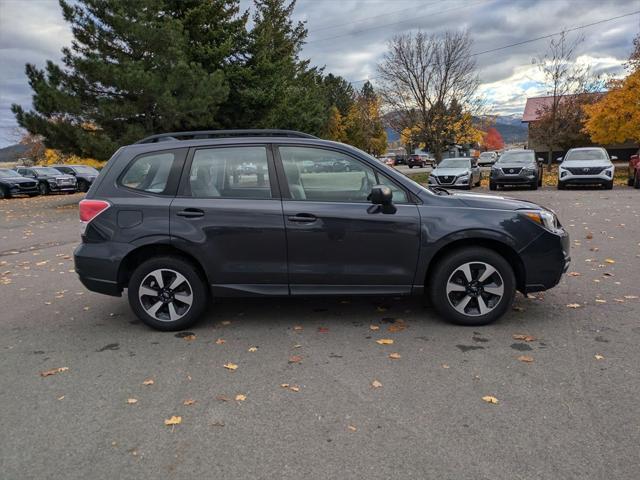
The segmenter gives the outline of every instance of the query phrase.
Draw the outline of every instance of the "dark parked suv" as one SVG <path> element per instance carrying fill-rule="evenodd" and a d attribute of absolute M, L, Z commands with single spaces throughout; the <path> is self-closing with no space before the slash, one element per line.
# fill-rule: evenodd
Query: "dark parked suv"
<path fill-rule="evenodd" d="M 504 153 L 491 168 L 489 186 L 491 190 L 495 190 L 501 187 L 508 186 L 526 186 L 531 189 L 536 189 L 542 185 L 543 174 L 542 163 L 542 159 L 536 159 L 534 150 L 509 150 Z"/>
<path fill-rule="evenodd" d="M 84 165 L 53 165 L 51 166 L 62 173 L 74 176 L 77 182 L 77 190 L 81 192 L 87 192 L 95 179 L 99 174 L 98 170 L 92 167 Z"/>
<path fill-rule="evenodd" d="M 295 132 L 276 130 L 238 131 L 185 132 L 153 136 L 117 150 L 80 204 L 80 218 L 83 226 L 82 243 L 75 251 L 76 270 L 87 289 L 118 297 L 126 287 L 131 308 L 147 324 L 161 330 L 183 329 L 201 316 L 211 297 L 238 296 L 380 295 L 427 294 L 441 316 L 462 325 L 482 325 L 497 319 L 509 310 L 516 289 L 526 293 L 555 287 L 569 263 L 569 239 L 554 213 L 533 203 L 484 195 L 454 194 L 441 187 L 425 188 L 356 148 Z M 349 169 L 318 171 L 304 169 L 304 165 L 329 158 L 350 165 Z"/>

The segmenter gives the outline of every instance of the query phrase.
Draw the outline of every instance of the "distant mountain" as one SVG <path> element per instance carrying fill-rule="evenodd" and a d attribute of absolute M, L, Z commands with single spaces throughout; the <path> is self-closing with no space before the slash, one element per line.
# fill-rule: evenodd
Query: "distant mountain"
<path fill-rule="evenodd" d="M 14 162 L 18 160 L 26 152 L 31 148 L 31 145 L 16 144 L 0 149 L 0 162 Z"/>
<path fill-rule="evenodd" d="M 518 115 L 499 115 L 497 116 L 491 116 L 495 121 L 495 127 L 501 135 L 506 143 L 522 143 L 527 141 L 528 132 L 527 125 L 522 123 L 522 117 Z"/>

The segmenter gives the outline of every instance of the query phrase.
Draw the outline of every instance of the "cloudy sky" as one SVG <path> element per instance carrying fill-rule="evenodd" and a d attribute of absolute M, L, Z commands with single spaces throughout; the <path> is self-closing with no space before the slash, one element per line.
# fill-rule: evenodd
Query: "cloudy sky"
<path fill-rule="evenodd" d="M 313 64 L 326 67 L 326 71 L 341 75 L 359 87 L 365 79 L 371 79 L 375 86 L 376 64 L 384 52 L 387 40 L 397 33 L 421 30 L 432 33 L 455 29 L 468 29 L 474 42 L 473 51 L 478 53 L 552 34 L 562 30 L 581 26 L 640 10 L 640 0 L 298 0 L 295 17 L 306 22 L 310 34 L 302 55 L 310 59 Z M 10 109 L 12 102 L 30 107 L 31 93 L 24 72 L 24 64 L 28 62 L 42 66 L 47 59 L 59 61 L 61 47 L 69 45 L 72 38 L 70 30 L 63 20 L 57 0 L 0 0 L 0 147 L 13 143 L 16 124 Z M 543 53 L 549 39 L 532 42 L 475 56 L 483 94 L 498 114 L 521 114 L 526 97 L 544 94 L 538 70 L 532 63 L 533 58 Z M 621 74 L 622 64 L 631 51 L 633 38 L 640 30 L 640 12 L 573 32 L 570 36 L 584 35 L 584 41 L 578 49 L 578 61 L 589 63 L 595 73 Z M 245 9 L 250 6 L 250 0 L 240 0 Z"/>

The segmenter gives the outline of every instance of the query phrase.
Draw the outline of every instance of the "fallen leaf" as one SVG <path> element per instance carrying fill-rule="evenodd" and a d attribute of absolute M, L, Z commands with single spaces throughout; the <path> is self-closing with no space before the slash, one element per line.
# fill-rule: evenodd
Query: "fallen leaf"
<path fill-rule="evenodd" d="M 238 401 L 244 401 L 246 400 L 246 396 L 243 394 L 238 394 L 235 396 L 235 400 Z"/>
<path fill-rule="evenodd" d="M 488 396 L 483 396 L 482 399 L 484 401 L 491 404 L 498 404 L 498 402 L 499 402 L 497 398 L 493 396 L 487 395 Z"/>
<path fill-rule="evenodd" d="M 280 386 L 283 388 L 289 388 L 290 385 L 287 383 L 282 383 Z"/>
<path fill-rule="evenodd" d="M 581 307 L 581 305 L 577 303 L 573 303 L 565 305 L 569 308 L 576 309 Z"/>
<path fill-rule="evenodd" d="M 381 345 L 390 345 L 394 343 L 394 340 L 392 339 L 383 339 L 385 338 L 376 340 L 376 344 L 377 343 Z"/>
<path fill-rule="evenodd" d="M 224 395 L 218 395 L 214 398 L 219 401 L 228 402 L 229 400 L 229 398 Z"/>
<path fill-rule="evenodd" d="M 292 385 L 294 386 L 289 387 L 289 391 L 290 390 L 294 392 L 298 392 L 300 391 L 300 387 L 296 385 Z"/>
<path fill-rule="evenodd" d="M 299 325 L 297 325 L 293 327 L 293 330 L 296 331 L 302 331 L 303 329 L 303 327 Z"/>
<path fill-rule="evenodd" d="M 583 275 L 581 273 L 572 271 L 573 272 L 568 272 L 567 275 L 570 276 L 575 277 Z"/>
<path fill-rule="evenodd" d="M 231 321 L 225 320 L 226 321 L 222 321 L 221 324 L 226 326 L 231 324 Z"/>
<path fill-rule="evenodd" d="M 603 299 L 595 299 L 595 302 L 598 303 L 604 304 L 608 302 L 607 301 Z"/>
<path fill-rule="evenodd" d="M 377 380 L 373 380 L 371 384 L 372 387 L 374 388 L 378 388 L 382 387 L 382 383 L 381 382 Z"/>
<path fill-rule="evenodd" d="M 257 347 L 253 346 L 249 348 L 248 351 L 251 352 L 255 352 L 259 349 Z"/>
<path fill-rule="evenodd" d="M 373 331 L 377 331 L 381 328 L 377 325 L 370 325 L 369 329 Z"/>
<path fill-rule="evenodd" d="M 318 333 L 327 333 L 329 332 L 329 328 L 325 327 L 318 327 Z"/>
<path fill-rule="evenodd" d="M 451 367 L 447 364 L 444 364 L 444 363 L 440 366 L 445 369 L 449 369 Z"/>
<path fill-rule="evenodd" d="M 596 360 L 600 360 L 604 359 L 604 356 L 599 354 L 595 354 L 594 357 Z"/>
<path fill-rule="evenodd" d="M 57 398 L 58 401 L 59 399 L 59 401 L 64 399 L 65 397 L 65 395 L 63 395 Z"/>
<path fill-rule="evenodd" d="M 535 341 L 538 339 L 536 337 L 531 335 L 525 334 L 516 334 L 512 335 L 512 338 L 516 340 L 522 340 L 526 342 L 530 342 Z"/>
<path fill-rule="evenodd" d="M 348 427 L 347 427 L 350 431 L 355 432 L 357 431 L 357 427 L 356 427 L 352 425 L 348 425 Z"/>
<path fill-rule="evenodd" d="M 138 400 L 134 398 L 129 398 L 127 401 L 128 404 L 134 404 L 138 403 Z"/>
<path fill-rule="evenodd" d="M 44 371 L 40 373 L 40 376 L 45 377 L 57 374 L 68 370 L 68 367 L 59 367 Z"/>
<path fill-rule="evenodd" d="M 401 320 L 391 325 L 387 328 L 387 331 L 393 333 L 399 332 L 405 330 L 408 326 L 404 323 L 405 322 Z"/>
<path fill-rule="evenodd" d="M 194 334 L 189 334 L 191 335 L 186 335 L 183 337 L 182 338 L 187 341 L 192 341 L 196 339 L 196 335 Z"/>
<path fill-rule="evenodd" d="M 225 343 L 225 340 L 221 338 L 219 338 L 214 342 L 218 345 L 221 345 Z"/>
<path fill-rule="evenodd" d="M 400 359 L 401 357 L 402 356 L 398 353 L 391 353 L 387 356 L 392 359 Z"/>
<path fill-rule="evenodd" d="M 610 264 L 614 264 L 616 263 L 615 260 L 608 258 L 604 260 L 606 261 L 605 262 Z"/>
<path fill-rule="evenodd" d="M 288 362 L 289 363 L 298 363 L 302 361 L 303 357 L 304 356 L 298 355 L 293 355 L 289 357 Z"/>
<path fill-rule="evenodd" d="M 585 238 L 591 240 L 589 239 L 593 239 L 593 235 L 592 233 L 588 233 Z"/>
<path fill-rule="evenodd" d="M 172 416 L 171 418 L 167 419 L 164 420 L 164 424 L 168 426 L 171 426 L 180 424 L 182 420 L 182 417 L 180 416 Z"/>
<path fill-rule="evenodd" d="M 154 384 L 154 380 L 152 379 L 147 379 L 143 381 L 143 385 L 152 385 Z"/>
<path fill-rule="evenodd" d="M 238 365 L 230 362 L 229 362 L 225 364 L 224 363 L 224 368 L 229 369 L 227 370 L 235 371 L 238 367 Z"/>
<path fill-rule="evenodd" d="M 527 363 L 531 363 L 534 361 L 533 357 L 526 355 L 522 355 L 518 357 L 518 359 L 519 361 Z"/>
<path fill-rule="evenodd" d="M 183 401 L 183 405 L 187 406 L 191 406 L 195 404 L 196 402 L 195 400 L 191 399 L 187 399 Z"/>
<path fill-rule="evenodd" d="M 639 297 L 635 295 L 625 295 L 624 298 L 627 299 L 638 299 Z"/>

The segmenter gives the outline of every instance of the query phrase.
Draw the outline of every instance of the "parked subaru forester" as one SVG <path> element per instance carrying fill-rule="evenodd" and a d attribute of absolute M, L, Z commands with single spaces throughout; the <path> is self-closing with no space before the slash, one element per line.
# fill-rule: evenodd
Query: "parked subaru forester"
<path fill-rule="evenodd" d="M 437 311 L 447 320 L 464 325 L 482 325 L 500 318 L 510 307 L 516 290 L 527 293 L 555 287 L 569 263 L 569 238 L 553 212 L 533 203 L 488 195 L 454 194 L 441 187 L 425 188 L 356 148 L 295 132 L 276 130 L 175 132 L 153 136 L 117 150 L 79 205 L 83 241 L 75 252 L 75 265 L 81 281 L 90 290 L 118 297 L 126 288 L 131 308 L 147 325 L 162 330 L 183 329 L 197 321 L 212 297 L 239 296 L 397 295 L 428 295 Z M 303 168 L 307 163 L 343 162 L 349 169 L 318 171 Z"/>

